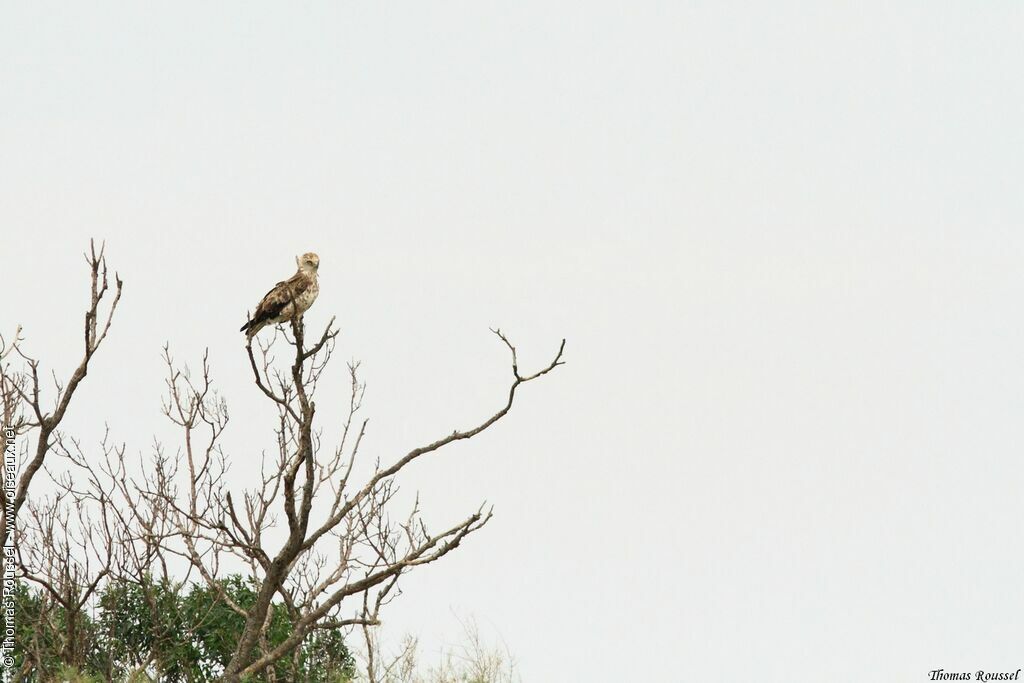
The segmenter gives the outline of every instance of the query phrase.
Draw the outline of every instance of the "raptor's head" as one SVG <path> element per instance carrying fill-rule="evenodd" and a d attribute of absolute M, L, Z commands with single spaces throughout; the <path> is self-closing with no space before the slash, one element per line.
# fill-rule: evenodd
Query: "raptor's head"
<path fill-rule="evenodd" d="M 296 258 L 296 262 L 299 269 L 303 271 L 315 273 L 317 272 L 319 265 L 319 258 L 317 254 L 312 252 L 308 252 Z"/>

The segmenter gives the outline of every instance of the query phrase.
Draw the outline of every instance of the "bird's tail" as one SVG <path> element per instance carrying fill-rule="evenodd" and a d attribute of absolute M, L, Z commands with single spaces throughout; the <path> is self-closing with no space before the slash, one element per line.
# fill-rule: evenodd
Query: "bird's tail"
<path fill-rule="evenodd" d="M 272 315 L 265 311 L 257 310 L 255 315 L 250 318 L 247 312 L 247 321 L 238 331 L 245 332 L 248 338 L 251 338 L 267 325 L 271 323 Z"/>
<path fill-rule="evenodd" d="M 266 326 L 267 321 L 263 320 L 250 320 L 238 330 L 245 333 L 247 339 L 251 339 L 262 329 Z"/>

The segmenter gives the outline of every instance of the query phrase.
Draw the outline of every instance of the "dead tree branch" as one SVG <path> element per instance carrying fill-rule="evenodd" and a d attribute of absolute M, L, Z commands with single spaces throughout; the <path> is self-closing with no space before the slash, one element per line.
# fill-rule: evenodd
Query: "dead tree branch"
<path fill-rule="evenodd" d="M 13 508 L 15 517 L 25 502 L 33 479 L 41 468 L 53 444 L 52 439 L 65 416 L 78 387 L 87 375 L 90 361 L 106 337 L 122 294 L 123 281 L 114 272 L 114 287 L 111 300 L 104 315 L 101 304 L 111 293 L 104 244 L 97 253 L 94 242 L 90 240 L 90 251 L 85 257 L 90 269 L 90 304 L 85 313 L 83 331 L 84 351 L 78 365 L 65 384 L 55 379 L 56 391 L 51 409 L 43 408 L 37 361 L 23 353 L 17 334 L 11 348 L 26 362 L 27 372 L 12 374 L 2 362 L 3 379 L 0 385 L 4 392 L 4 405 L 5 419 L 17 413 L 18 408 L 14 407 L 19 401 L 27 405 L 32 414 L 20 426 L 38 430 L 33 455 L 20 474 Z M 6 541 L 6 498 L 0 490 L 0 502 L 4 511 L 0 514 L 0 541 Z"/>

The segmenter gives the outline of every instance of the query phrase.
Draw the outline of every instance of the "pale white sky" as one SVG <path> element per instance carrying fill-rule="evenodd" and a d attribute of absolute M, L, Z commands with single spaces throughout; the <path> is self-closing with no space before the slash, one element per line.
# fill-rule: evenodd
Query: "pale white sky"
<path fill-rule="evenodd" d="M 78 353 L 88 236 L 103 238 L 126 283 L 123 307 L 67 423 L 77 434 L 95 439 L 104 422 L 135 451 L 169 432 L 159 419 L 162 343 L 195 362 L 206 345 L 234 418 L 225 439 L 242 486 L 261 448 L 272 446 L 266 403 L 251 385 L 238 329 L 248 308 L 309 249 L 321 254 L 321 296 L 306 320 L 321 324 L 336 314 L 342 329 L 334 384 L 319 403 L 326 435 L 344 390 L 344 359 L 362 359 L 371 425 L 367 454 L 386 458 L 487 415 L 504 397 L 508 359 L 487 328 L 500 324 L 521 347 L 524 366 L 544 362 L 566 336 L 568 365 L 524 390 L 513 413 L 492 431 L 412 469 L 404 481 L 439 526 L 490 500 L 497 517 L 449 560 L 411 575 L 387 622 L 390 633 L 419 633 L 430 647 L 459 633 L 453 613 L 473 615 L 516 654 L 526 681 L 918 681 L 930 670 L 996 670 L 1023 667 L 1022 513 L 1024 225 L 1024 7 L 1015 2 L 749 3 L 703 2 L 172 3 L 4 4 L 0 24 L 0 225 L 3 231 L 4 331 L 21 321 L 32 351 L 65 376 Z"/>

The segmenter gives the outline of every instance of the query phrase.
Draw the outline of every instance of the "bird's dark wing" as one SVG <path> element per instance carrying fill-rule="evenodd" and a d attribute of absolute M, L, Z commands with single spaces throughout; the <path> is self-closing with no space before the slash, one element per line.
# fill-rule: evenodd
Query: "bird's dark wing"
<path fill-rule="evenodd" d="M 311 280 L 299 272 L 287 280 L 279 282 L 266 294 L 257 306 L 250 320 L 239 331 L 244 331 L 279 316 L 284 308 L 311 285 Z"/>

